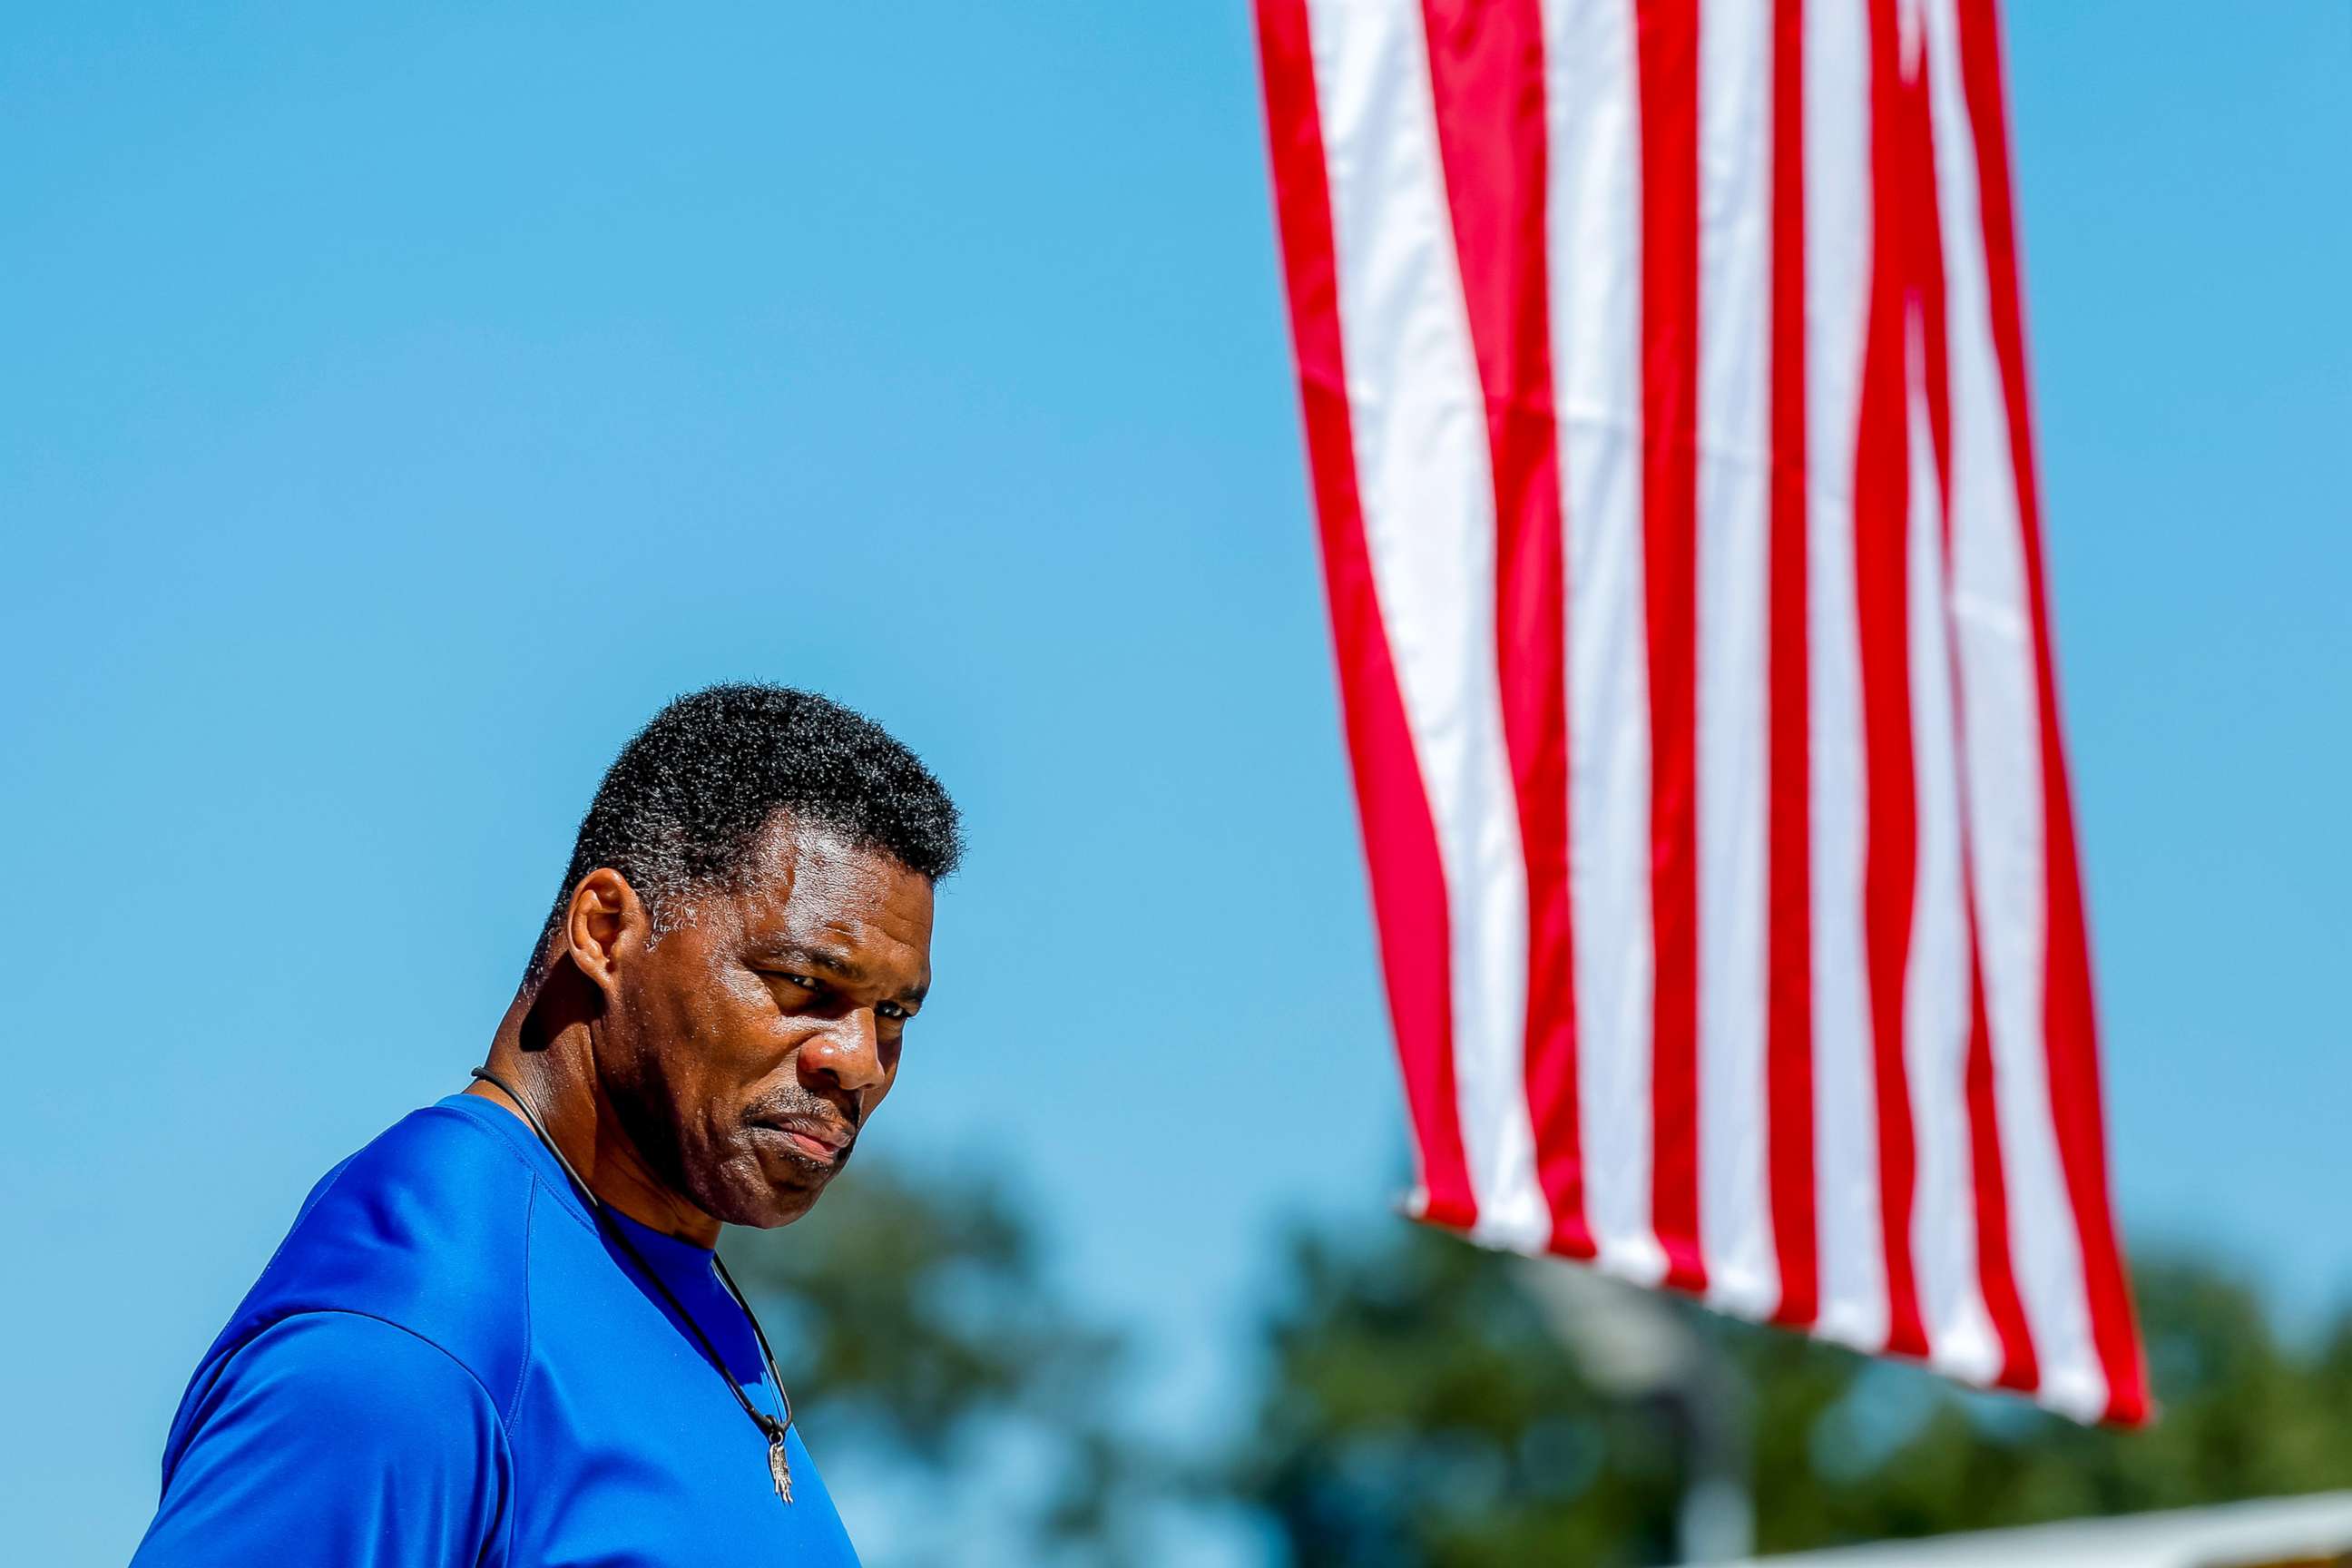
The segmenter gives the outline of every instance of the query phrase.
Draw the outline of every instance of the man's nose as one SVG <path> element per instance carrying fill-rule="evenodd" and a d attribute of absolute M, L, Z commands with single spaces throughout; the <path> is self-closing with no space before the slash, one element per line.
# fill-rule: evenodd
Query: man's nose
<path fill-rule="evenodd" d="M 877 1016 L 871 1009 L 854 1008 L 829 1021 L 818 1034 L 803 1044 L 799 1056 L 800 1071 L 804 1080 L 813 1079 L 812 1089 L 830 1085 L 855 1097 L 881 1085 L 884 1079 Z"/>

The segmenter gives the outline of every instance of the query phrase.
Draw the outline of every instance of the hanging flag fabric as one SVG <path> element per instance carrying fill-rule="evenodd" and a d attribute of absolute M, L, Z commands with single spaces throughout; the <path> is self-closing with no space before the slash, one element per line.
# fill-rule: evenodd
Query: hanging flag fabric
<path fill-rule="evenodd" d="M 1417 1167 L 1412 1212 L 1493 1246 L 1559 1255 L 1871 1352 L 1921 1358 L 1959 1380 L 2022 1390 L 2077 1419 L 2145 1420 L 2147 1382 L 2109 1204 L 2085 931 L 2050 647 L 1996 16 L 1986 0 L 1257 0 L 1277 207 L 1345 713 Z"/>

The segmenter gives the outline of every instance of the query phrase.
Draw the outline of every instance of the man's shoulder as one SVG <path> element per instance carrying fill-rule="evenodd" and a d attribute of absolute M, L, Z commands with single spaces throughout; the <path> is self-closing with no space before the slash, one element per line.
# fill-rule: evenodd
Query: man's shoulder
<path fill-rule="evenodd" d="M 560 1207 L 522 1151 L 475 1110 L 443 1104 L 414 1111 L 331 1171 L 308 1195 L 292 1227 L 205 1359 L 214 1367 L 269 1326 L 302 1312 L 345 1312 L 382 1320 L 437 1346 L 495 1391 L 516 1388 L 528 1354 L 530 1234 L 541 1209 Z"/>
<path fill-rule="evenodd" d="M 497 1215 L 496 1196 L 526 1203 L 539 1173 L 513 1140 L 493 1129 L 506 1113 L 478 1100 L 463 1107 L 450 1100 L 411 1111 L 330 1171 L 306 1197 L 289 1240 L 320 1215 L 330 1225 L 344 1220 L 353 1208 L 373 1209 L 388 1204 L 415 1205 L 402 1216 L 412 1223 L 436 1217 L 476 1223 Z"/>

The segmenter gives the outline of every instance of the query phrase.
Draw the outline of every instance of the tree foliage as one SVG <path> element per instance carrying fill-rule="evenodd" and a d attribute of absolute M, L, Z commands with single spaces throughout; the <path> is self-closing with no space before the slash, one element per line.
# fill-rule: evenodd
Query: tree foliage
<path fill-rule="evenodd" d="M 1745 1432 L 1758 1550 L 1770 1552 L 2352 1486 L 2352 1312 L 2310 1338 L 2282 1338 L 2255 1293 L 2210 1260 L 2158 1259 L 2136 1282 L 2162 1420 L 2141 1433 L 2082 1428 L 2010 1396 L 1961 1394 L 1929 1374 L 1659 1300 L 1676 1334 L 1717 1371 L 1717 1405 L 1624 1391 L 1607 1345 L 1569 1348 L 1551 1289 L 1562 1266 L 1528 1264 L 1423 1228 L 1384 1221 L 1371 1230 L 1297 1235 L 1263 1331 L 1263 1379 L 1243 1439 L 1207 1470 L 1201 1500 L 1237 1505 L 1268 1521 L 1299 1568 L 1489 1568 L 1538 1563 L 1637 1565 L 1674 1560 L 1677 1506 L 1699 1427 L 1726 1420 Z M 1139 1562 L 1141 1514 L 1176 1491 L 1167 1457 L 1119 1424 L 1121 1341 L 1084 1318 L 1056 1288 L 1022 1208 L 990 1180 L 883 1169 L 846 1176 L 812 1216 L 784 1231 L 730 1237 L 728 1258 L 767 1315 L 787 1377 L 829 1455 L 919 1478 L 942 1516 L 1018 1514 L 1007 1551 L 957 1551 L 956 1561 Z M 1039 1484 L 1013 1498 L 977 1479 L 1008 1444 L 1028 1454 Z"/>
<path fill-rule="evenodd" d="M 1290 1299 L 1267 1325 L 1268 1373 L 1252 1437 L 1233 1470 L 1238 1492 L 1274 1518 L 1300 1567 L 1408 1568 L 1427 1563 L 1475 1568 L 1540 1562 L 1659 1561 L 1668 1546 L 1678 1479 L 1674 1438 L 1646 1412 L 1605 1398 L 1562 1352 L 1537 1301 L 1513 1279 L 1507 1261 L 1429 1232 L 1396 1226 L 1384 1245 L 1349 1247 L 1325 1237 L 1301 1237 L 1292 1255 Z"/>
<path fill-rule="evenodd" d="M 1543 1562 L 1635 1564 L 1671 1562 L 1693 1412 L 1668 1400 L 1609 1394 L 1563 1343 L 1530 1280 L 1533 1267 L 1417 1227 L 1391 1226 L 1366 1239 L 1297 1238 L 1285 1298 L 1265 1324 L 1266 1377 L 1255 1427 L 1227 1472 L 1235 1493 L 1274 1520 L 1299 1568 L 1333 1564 L 1459 1568 Z M 1960 1394 L 1921 1370 L 1877 1363 L 1787 1333 L 1745 1327 L 1680 1305 L 1672 1309 L 1743 1393 L 1758 1549 L 1778 1551 L 2294 1492 L 2352 1483 L 2352 1313 L 2310 1344 L 2282 1340 L 2253 1293 L 2212 1265 L 2183 1258 L 2158 1262 L 2137 1281 L 2162 1421 L 2141 1433 L 2081 1427 L 2008 1396 Z"/>
<path fill-rule="evenodd" d="M 810 1216 L 781 1231 L 730 1234 L 726 1259 L 766 1319 L 782 1369 L 808 1428 L 855 1461 L 921 1475 L 944 1520 L 991 1468 L 990 1454 L 1010 1447 L 1030 1454 L 1044 1486 L 992 1494 L 973 1504 L 1003 1535 L 1008 1511 L 1027 1512 L 1011 1530 L 1027 1540 L 1035 1557 L 1121 1562 L 1148 1469 L 1141 1450 L 1114 1422 L 1122 1342 L 1085 1320 L 1051 1281 L 1037 1239 L 1005 1191 L 983 1175 L 863 1167 L 838 1181 Z"/>

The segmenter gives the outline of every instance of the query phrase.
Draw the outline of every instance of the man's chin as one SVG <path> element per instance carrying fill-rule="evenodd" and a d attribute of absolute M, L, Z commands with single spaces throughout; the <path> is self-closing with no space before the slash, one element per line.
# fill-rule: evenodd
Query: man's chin
<path fill-rule="evenodd" d="M 765 1162 L 752 1161 L 723 1170 L 718 1181 L 708 1184 L 709 1190 L 693 1194 L 697 1205 L 722 1225 L 757 1229 L 773 1229 L 792 1223 L 809 1212 L 831 1177 L 812 1180 L 807 1173 L 781 1173 Z"/>
<path fill-rule="evenodd" d="M 757 1187 L 729 1193 L 726 1211 L 716 1215 L 723 1223 L 750 1228 L 774 1229 L 795 1222 L 814 1207 L 831 1178 L 829 1174 L 822 1178 L 791 1183 L 763 1183 Z"/>
<path fill-rule="evenodd" d="M 787 1226 L 804 1216 L 815 1205 L 822 1189 L 795 1189 L 789 1193 L 778 1192 L 769 1200 L 751 1206 L 751 1210 L 742 1217 L 730 1222 L 752 1228 L 772 1229 Z"/>

